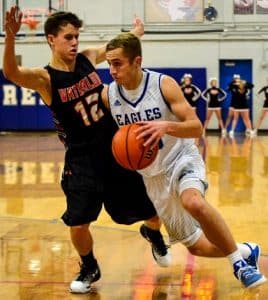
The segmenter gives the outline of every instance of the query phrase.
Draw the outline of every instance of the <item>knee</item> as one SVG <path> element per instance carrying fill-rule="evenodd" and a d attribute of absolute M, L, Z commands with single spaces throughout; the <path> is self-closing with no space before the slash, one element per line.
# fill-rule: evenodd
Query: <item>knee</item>
<path fill-rule="evenodd" d="M 153 216 L 155 217 L 151 217 L 151 218 L 146 220 L 146 222 L 155 223 L 159 223 L 160 221 L 159 217 L 158 216 L 158 215 Z"/>
<path fill-rule="evenodd" d="M 161 221 L 159 217 L 157 215 L 151 218 L 146 220 L 145 223 L 150 229 L 156 230 L 160 230 L 161 225 Z"/>
<path fill-rule="evenodd" d="M 192 246 L 187 248 L 191 255 L 196 256 L 201 256 L 200 253 L 200 249 L 199 248 L 195 246 Z"/>
<path fill-rule="evenodd" d="M 204 214 L 206 210 L 205 206 L 205 202 L 201 194 L 198 190 L 193 190 L 187 191 L 187 190 L 182 193 L 181 198 L 182 205 L 186 211 L 187 210 L 194 218 L 199 218 L 199 216 Z"/>
<path fill-rule="evenodd" d="M 238 120 L 238 115 L 234 115 L 233 120 L 236 121 Z"/>
<path fill-rule="evenodd" d="M 74 236 L 82 234 L 85 232 L 87 232 L 89 228 L 89 224 L 82 224 L 84 225 L 79 225 L 70 227 L 70 229 L 72 236 Z"/>

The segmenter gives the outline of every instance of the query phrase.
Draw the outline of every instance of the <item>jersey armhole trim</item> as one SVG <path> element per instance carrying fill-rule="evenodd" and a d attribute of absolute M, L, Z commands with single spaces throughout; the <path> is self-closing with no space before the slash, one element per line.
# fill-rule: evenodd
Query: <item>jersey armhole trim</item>
<path fill-rule="evenodd" d="M 110 88 L 110 83 L 107 87 L 107 98 L 108 102 L 107 105 L 108 103 L 108 108 L 111 113 L 111 106 L 109 94 Z"/>
<path fill-rule="evenodd" d="M 171 113 L 171 109 L 170 105 L 165 98 L 165 97 L 162 91 L 161 86 L 161 82 L 164 76 L 164 74 L 160 74 L 159 76 L 158 83 L 160 92 L 162 97 L 161 97 L 163 101 L 166 105 L 167 107 L 170 111 Z"/>

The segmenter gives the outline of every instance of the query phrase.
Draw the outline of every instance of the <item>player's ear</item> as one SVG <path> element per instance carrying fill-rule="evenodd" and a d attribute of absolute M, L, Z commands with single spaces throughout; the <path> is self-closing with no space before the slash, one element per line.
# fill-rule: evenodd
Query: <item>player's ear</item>
<path fill-rule="evenodd" d="M 134 61 L 136 66 L 139 67 L 141 66 L 142 61 L 142 57 L 141 56 L 137 56 L 137 58 L 136 56 Z"/>
<path fill-rule="evenodd" d="M 47 41 L 50 47 L 52 47 L 54 43 L 54 36 L 52 34 L 48 34 L 47 39 Z"/>

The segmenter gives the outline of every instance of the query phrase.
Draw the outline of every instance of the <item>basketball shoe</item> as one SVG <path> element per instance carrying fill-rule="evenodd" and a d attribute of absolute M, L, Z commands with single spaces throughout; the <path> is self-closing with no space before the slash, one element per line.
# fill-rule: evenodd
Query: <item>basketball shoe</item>
<path fill-rule="evenodd" d="M 97 263 L 95 267 L 96 268 L 90 269 L 85 264 L 81 264 L 80 267 L 80 272 L 76 279 L 71 282 L 70 287 L 70 292 L 73 293 L 86 293 L 90 291 L 92 283 L 100 279 L 101 275 L 100 269 Z"/>
<path fill-rule="evenodd" d="M 251 243 L 245 242 L 244 245 L 248 246 L 251 252 L 251 254 L 246 259 L 244 258 L 247 264 L 251 266 L 257 270 L 259 269 L 258 264 L 258 260 L 260 256 L 260 252 L 261 252 L 259 245 L 255 244 L 256 243 Z"/>
<path fill-rule="evenodd" d="M 152 251 L 153 256 L 158 265 L 162 267 L 167 267 L 170 265 L 171 261 L 171 256 L 169 248 L 165 243 L 163 239 L 163 237 L 160 231 L 153 230 L 149 228 L 145 225 L 143 223 L 140 228 L 140 232 L 143 237 L 148 241 L 151 243 Z"/>
<path fill-rule="evenodd" d="M 244 287 L 248 288 L 252 288 L 262 284 L 266 281 L 266 277 L 259 272 L 259 270 L 258 270 L 253 267 L 249 265 L 244 261 L 240 260 L 233 265 L 234 269 L 234 274 L 237 279 L 240 280 Z"/>

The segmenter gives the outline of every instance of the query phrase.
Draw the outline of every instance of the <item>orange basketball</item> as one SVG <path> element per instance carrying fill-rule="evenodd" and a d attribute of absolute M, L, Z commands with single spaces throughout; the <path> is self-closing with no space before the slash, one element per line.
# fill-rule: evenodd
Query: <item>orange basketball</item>
<path fill-rule="evenodd" d="M 158 152 L 158 146 L 157 146 L 150 150 L 150 146 L 143 147 L 144 139 L 137 140 L 135 130 L 141 125 L 133 124 L 128 124 L 130 125 L 125 125 L 118 129 L 113 138 L 112 143 L 112 151 L 115 158 L 118 163 L 123 167 L 127 169 L 134 170 L 138 170 L 143 169 L 150 165 L 155 159 Z"/>

